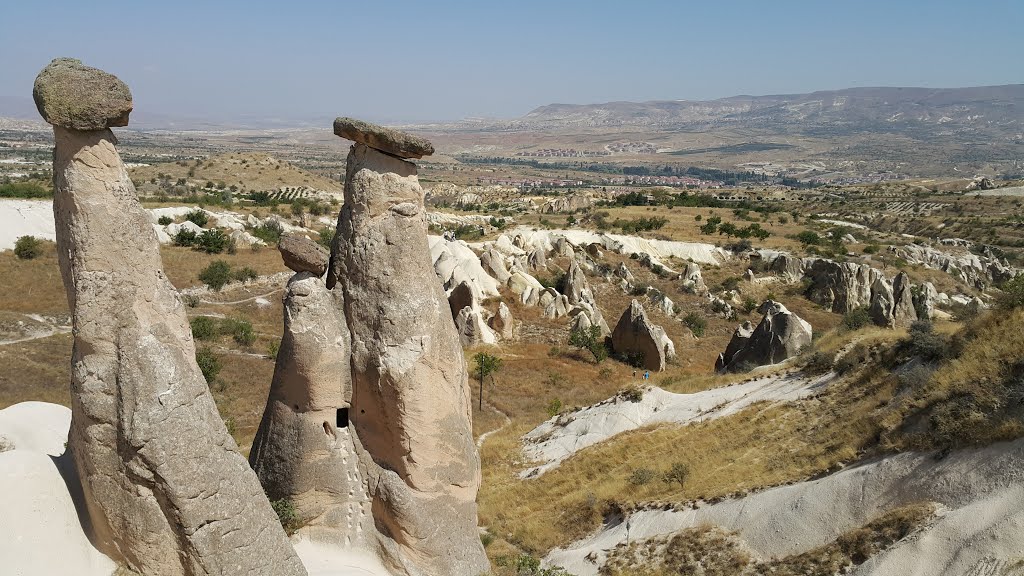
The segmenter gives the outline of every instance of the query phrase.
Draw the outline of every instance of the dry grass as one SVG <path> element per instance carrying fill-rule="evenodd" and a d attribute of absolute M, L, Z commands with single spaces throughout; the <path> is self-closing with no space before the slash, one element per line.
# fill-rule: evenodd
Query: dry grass
<path fill-rule="evenodd" d="M 683 530 L 669 537 L 620 545 L 612 551 L 607 562 L 600 569 L 601 576 L 665 576 L 683 574 L 700 574 L 708 576 L 753 576 L 763 574 L 782 576 L 831 576 L 845 572 L 849 567 L 858 566 L 877 554 L 886 550 L 923 526 L 934 516 L 935 506 L 930 503 L 915 503 L 891 510 L 861 527 L 848 531 L 834 541 L 803 553 L 766 561 L 755 561 L 742 545 L 742 541 L 737 533 L 706 525 Z"/>
<path fill-rule="evenodd" d="M 63 334 L 41 339 L 8 345 L 0 346 L 0 366 L 4 366 L 0 373 L 0 409 L 23 401 L 43 401 L 70 406 L 70 369 L 72 345 L 72 338 L 70 334 Z"/>
<path fill-rule="evenodd" d="M 686 426 L 662 425 L 629 432 L 583 450 L 539 478 L 522 482 L 516 474 L 526 466 L 519 439 L 531 426 L 520 423 L 495 435 L 483 447 L 484 485 L 479 498 L 481 521 L 499 536 L 529 553 L 542 554 L 555 546 L 564 545 L 600 524 L 602 511 L 611 503 L 628 509 L 658 501 L 681 503 L 696 500 L 711 500 L 805 479 L 856 460 L 876 443 L 880 429 L 873 415 L 892 398 L 894 385 L 887 381 L 841 380 L 816 397 L 784 405 L 755 405 L 734 416 Z M 676 462 L 688 465 L 691 474 L 683 486 L 661 480 L 668 468 Z M 640 485 L 630 479 L 636 470 L 649 470 L 653 479 Z M 867 334 L 890 346 L 894 335 L 887 341 L 878 334 Z M 712 379 L 694 378 L 693 382 L 716 383 Z M 569 529 L 564 519 L 571 519 L 576 525 Z"/>
<path fill-rule="evenodd" d="M 42 255 L 32 260 L 19 260 L 12 251 L 0 251 L 0 278 L 4 287 L 0 292 L 0 310 L 24 313 L 34 313 L 52 315 L 69 313 L 66 295 L 62 281 L 56 253 L 56 244 L 52 242 L 44 242 Z"/>
<path fill-rule="evenodd" d="M 342 187 L 340 183 L 306 171 L 262 153 L 229 153 L 210 157 L 200 161 L 185 161 L 185 166 L 173 162 L 133 168 L 130 172 L 132 179 L 143 184 L 142 189 L 146 189 L 146 183 L 162 174 L 170 176 L 171 182 L 175 182 L 180 178 L 185 178 L 190 186 L 202 186 L 208 182 L 223 183 L 227 186 L 237 185 L 242 191 L 255 190 L 276 190 L 283 186 L 304 186 L 315 189 L 340 193 Z"/>
<path fill-rule="evenodd" d="M 183 247 L 163 246 L 161 252 L 165 272 L 174 286 L 179 289 L 201 285 L 198 276 L 203 269 L 215 260 L 225 260 L 234 269 L 248 266 L 256 270 L 259 275 L 268 275 L 287 270 L 276 247 L 263 247 L 257 250 L 240 249 L 234 254 L 209 254 Z"/>

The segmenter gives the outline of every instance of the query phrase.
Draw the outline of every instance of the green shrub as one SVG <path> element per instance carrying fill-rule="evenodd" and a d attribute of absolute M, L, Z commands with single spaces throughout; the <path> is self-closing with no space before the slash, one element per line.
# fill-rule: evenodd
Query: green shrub
<path fill-rule="evenodd" d="M 209 254 L 220 254 L 226 250 L 232 252 L 233 241 L 223 230 L 217 229 L 207 229 L 195 239 L 194 247 Z"/>
<path fill-rule="evenodd" d="M 193 337 L 197 340 L 208 340 L 213 338 L 218 335 L 218 329 L 216 321 L 212 318 L 207 316 L 199 316 L 194 318 L 190 321 L 190 325 Z"/>
<path fill-rule="evenodd" d="M 225 319 L 222 325 L 225 333 L 230 333 L 234 341 L 239 344 L 245 346 L 251 346 L 256 341 L 256 335 L 250 322 L 242 319 Z"/>
<path fill-rule="evenodd" d="M 278 244 L 283 233 L 283 227 L 280 222 L 275 219 L 269 219 L 262 224 L 250 230 L 251 234 L 268 244 L 273 245 Z"/>
<path fill-rule="evenodd" d="M 834 369 L 834 359 L 832 355 L 820 351 L 816 351 L 808 355 L 803 370 L 807 375 L 817 375 L 824 374 Z"/>
<path fill-rule="evenodd" d="M 648 468 L 641 467 L 633 470 L 628 479 L 628 481 L 631 485 L 638 486 L 647 484 L 655 479 L 656 475 L 655 471 Z"/>
<path fill-rule="evenodd" d="M 758 302 L 751 297 L 746 297 L 743 302 L 742 309 L 748 314 L 752 313 L 758 306 Z"/>
<path fill-rule="evenodd" d="M 318 242 L 323 246 L 329 249 L 332 247 L 333 241 L 337 230 L 333 227 L 328 227 L 320 230 L 318 238 Z"/>
<path fill-rule="evenodd" d="M 230 266 L 227 262 L 221 260 L 216 260 L 209 265 L 200 272 L 197 278 L 210 288 L 216 291 L 220 291 L 232 278 Z"/>
<path fill-rule="evenodd" d="M 707 326 L 707 320 L 701 315 L 696 312 L 690 312 L 682 319 L 682 323 L 689 328 L 695 337 L 699 338 L 704 336 Z"/>
<path fill-rule="evenodd" d="M 268 346 L 268 354 L 271 359 L 276 359 L 278 355 L 280 348 L 280 340 L 272 340 Z"/>
<path fill-rule="evenodd" d="M 48 198 L 53 196 L 52 191 L 35 182 L 13 182 L 15 183 L 4 184 L 0 185 L 0 198 Z"/>
<path fill-rule="evenodd" d="M 1001 287 L 1002 293 L 998 299 L 998 305 L 1001 309 L 1008 310 L 1024 307 L 1024 273 L 1018 275 L 1014 278 L 1004 283 Z"/>
<path fill-rule="evenodd" d="M 202 373 L 208 384 L 212 384 L 223 367 L 220 360 L 213 352 L 210 348 L 204 347 L 196 350 L 195 354 L 197 363 Z"/>
<path fill-rule="evenodd" d="M 248 266 L 232 271 L 232 277 L 235 281 L 244 282 L 254 280 L 258 278 L 258 273 L 251 267 Z"/>
<path fill-rule="evenodd" d="M 14 250 L 16 257 L 23 260 L 28 260 L 36 258 L 42 254 L 43 246 L 43 241 L 30 235 L 17 237 Z"/>
<path fill-rule="evenodd" d="M 940 360 L 948 356 L 949 346 L 949 341 L 941 334 L 934 332 L 931 322 L 927 320 L 919 320 L 912 323 L 908 331 L 909 338 L 908 342 L 911 352 L 928 362 Z"/>
<path fill-rule="evenodd" d="M 162 216 L 158 218 L 158 224 L 162 226 L 166 226 L 172 223 L 173 223 L 173 219 L 171 217 L 167 216 Z"/>
<path fill-rule="evenodd" d="M 195 231 L 185 228 L 180 228 L 174 237 L 173 241 L 176 246 L 190 247 L 194 245 L 197 238 L 197 234 Z"/>
<path fill-rule="evenodd" d="M 721 291 L 737 291 L 743 278 L 735 276 L 727 278 L 722 282 L 721 287 Z"/>
<path fill-rule="evenodd" d="M 551 417 L 557 416 L 561 412 L 563 405 L 560 399 L 556 398 L 549 402 L 546 408 L 547 414 Z"/>
<path fill-rule="evenodd" d="M 185 220 L 189 221 L 201 227 L 205 227 L 209 220 L 206 212 L 201 209 L 197 209 L 187 213 L 185 216 Z"/>
<path fill-rule="evenodd" d="M 271 501 L 272 508 L 277 515 L 282 526 L 285 530 L 287 534 L 291 535 L 299 528 L 297 511 L 293 503 L 287 498 Z"/>
<path fill-rule="evenodd" d="M 842 322 L 843 327 L 849 330 L 857 330 L 871 324 L 871 318 L 867 307 L 860 307 L 849 312 L 844 315 Z"/>

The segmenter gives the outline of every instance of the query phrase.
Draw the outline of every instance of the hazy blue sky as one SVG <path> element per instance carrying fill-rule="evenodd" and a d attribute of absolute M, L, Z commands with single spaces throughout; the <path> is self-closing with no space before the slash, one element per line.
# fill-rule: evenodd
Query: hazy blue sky
<path fill-rule="evenodd" d="M 0 97 L 28 97 L 35 74 L 54 56 L 72 56 L 121 76 L 134 91 L 137 113 L 214 118 L 260 117 L 294 119 L 324 118 L 342 114 L 392 121 L 448 120 L 472 116 L 515 117 L 547 103 L 589 103 L 615 100 L 708 99 L 740 94 L 777 94 L 861 86 L 914 86 L 947 87 L 1024 82 L 1024 0 L 918 1 L 619 1 L 328 1 L 89 1 L 5 0 L 0 6 Z"/>

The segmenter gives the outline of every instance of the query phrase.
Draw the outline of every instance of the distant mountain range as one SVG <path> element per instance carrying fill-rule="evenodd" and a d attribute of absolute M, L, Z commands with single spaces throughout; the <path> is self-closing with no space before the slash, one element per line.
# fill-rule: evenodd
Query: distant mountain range
<path fill-rule="evenodd" d="M 1024 84 L 1013 85 L 946 89 L 916 88 L 856 88 L 800 94 L 757 96 L 738 96 L 708 101 L 615 102 L 583 105 L 553 104 L 537 108 L 518 120 L 508 123 L 507 127 L 527 129 L 644 127 L 657 130 L 701 130 L 729 126 L 762 129 L 777 133 L 801 133 L 812 136 L 844 135 L 859 132 L 973 132 L 1018 139 L 1024 129 Z"/>

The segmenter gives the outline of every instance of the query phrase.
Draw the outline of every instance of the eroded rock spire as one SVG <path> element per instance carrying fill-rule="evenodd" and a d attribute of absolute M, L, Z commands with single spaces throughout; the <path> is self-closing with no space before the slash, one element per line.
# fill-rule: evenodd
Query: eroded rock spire
<path fill-rule="evenodd" d="M 184 307 L 164 273 L 155 233 L 114 145 L 116 141 L 108 127 L 125 125 L 133 105 L 128 88 L 115 77 L 70 59 L 56 59 L 39 74 L 33 92 L 42 117 L 54 125 L 54 210 L 60 267 L 73 317 L 75 339 L 72 358 L 72 423 L 67 444 L 81 480 L 95 543 L 114 558 L 145 575 L 297 575 L 306 574 L 256 478 L 224 426 L 194 355 L 194 345 Z"/>

